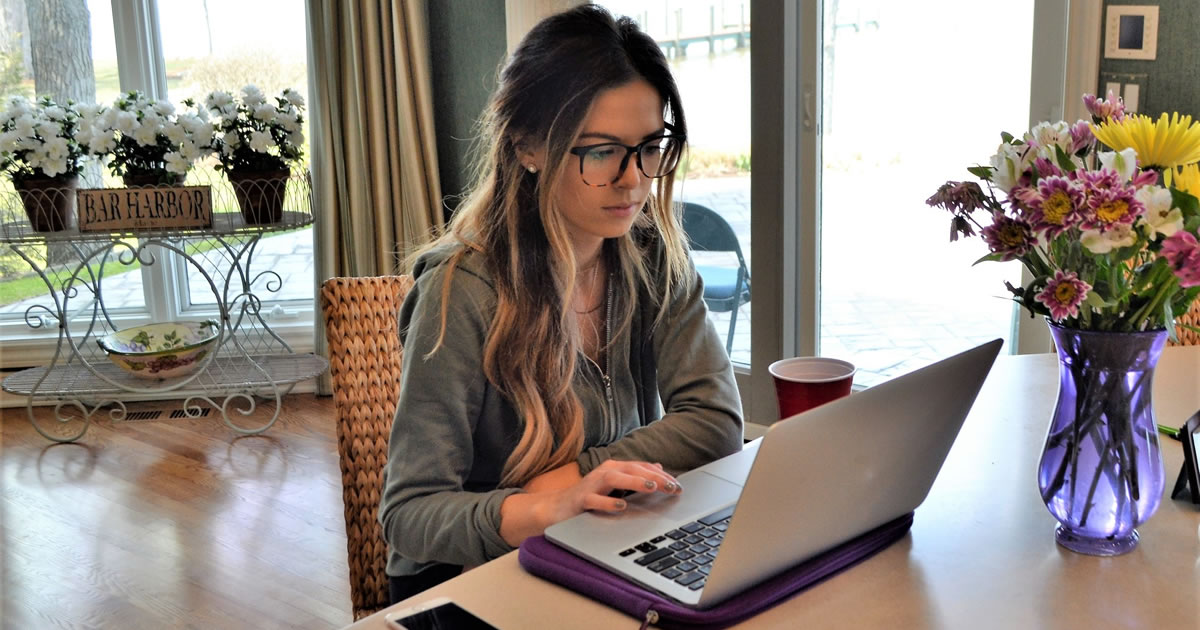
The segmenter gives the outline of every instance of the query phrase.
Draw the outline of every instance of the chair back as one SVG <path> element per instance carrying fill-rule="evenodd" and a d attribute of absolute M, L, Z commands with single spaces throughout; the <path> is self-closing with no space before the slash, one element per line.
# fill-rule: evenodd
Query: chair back
<path fill-rule="evenodd" d="M 397 312 L 413 283 L 410 276 L 333 277 L 322 284 L 320 298 L 329 349 L 330 374 L 334 391 L 337 445 L 342 478 L 351 599 L 354 620 L 358 620 L 389 605 L 389 583 L 386 573 L 387 545 L 377 517 L 382 491 L 382 477 L 387 461 L 388 441 L 397 405 L 401 379 L 402 351 L 398 331 Z"/>
<path fill-rule="evenodd" d="M 740 263 L 743 262 L 740 246 L 736 233 L 725 219 L 714 211 L 702 205 L 690 202 L 683 202 L 682 225 L 693 250 L 698 251 L 729 252 L 736 252 Z"/>
<path fill-rule="evenodd" d="M 1193 327 L 1200 328 L 1200 300 L 1196 300 L 1186 313 L 1176 318 L 1178 343 L 1170 342 L 1171 345 L 1182 345 L 1191 346 L 1200 345 L 1200 333 L 1178 324 L 1185 324 Z"/>

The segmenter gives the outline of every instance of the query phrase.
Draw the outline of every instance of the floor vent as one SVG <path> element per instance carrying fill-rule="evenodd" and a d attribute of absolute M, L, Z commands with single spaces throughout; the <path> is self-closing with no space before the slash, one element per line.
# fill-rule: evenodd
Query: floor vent
<path fill-rule="evenodd" d="M 206 407 L 198 409 L 198 413 L 191 414 L 189 415 L 187 411 L 183 409 L 179 409 L 172 411 L 169 417 L 172 419 L 195 417 L 207 417 L 211 409 Z"/>
<path fill-rule="evenodd" d="M 151 410 L 149 411 L 135 411 L 127 413 L 124 419 L 127 421 L 145 421 L 158 419 L 162 413 L 160 410 Z"/>

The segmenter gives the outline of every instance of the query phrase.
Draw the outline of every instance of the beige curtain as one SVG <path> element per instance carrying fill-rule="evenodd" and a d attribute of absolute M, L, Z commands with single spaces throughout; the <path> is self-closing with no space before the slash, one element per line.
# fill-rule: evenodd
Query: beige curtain
<path fill-rule="evenodd" d="M 316 285 L 331 277 L 399 274 L 402 260 L 413 248 L 432 239 L 442 222 L 433 118 L 425 0 L 308 0 L 312 105 L 314 226 Z M 326 354 L 323 325 L 319 316 L 316 331 L 318 353 Z M 321 379 L 318 391 L 329 394 L 328 379 Z"/>

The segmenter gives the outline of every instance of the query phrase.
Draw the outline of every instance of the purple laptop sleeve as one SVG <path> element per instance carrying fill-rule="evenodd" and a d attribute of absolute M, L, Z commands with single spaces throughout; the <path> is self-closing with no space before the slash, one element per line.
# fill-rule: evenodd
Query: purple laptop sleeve
<path fill-rule="evenodd" d="M 527 539 L 520 547 L 518 561 L 528 572 L 576 591 L 600 602 L 643 620 L 642 629 L 652 624 L 664 629 L 713 630 L 727 627 L 750 617 L 818 582 L 843 570 L 877 553 L 906 534 L 913 523 L 913 514 L 909 513 L 827 551 L 760 583 L 714 607 L 706 609 L 689 608 L 627 580 L 564 549 L 539 536 Z"/>

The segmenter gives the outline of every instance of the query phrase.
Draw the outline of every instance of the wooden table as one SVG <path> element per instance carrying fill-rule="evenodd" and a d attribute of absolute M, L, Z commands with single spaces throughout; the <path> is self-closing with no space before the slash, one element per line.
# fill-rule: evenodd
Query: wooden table
<path fill-rule="evenodd" d="M 1056 546 L 1053 533 L 1056 523 L 1040 500 L 1034 475 L 1057 391 L 1057 363 L 1054 355 L 1000 356 L 927 500 L 918 509 L 911 533 L 875 557 L 736 627 L 741 628 L 1022 628 L 1121 628 L 1194 630 L 1200 627 L 1200 507 L 1168 498 L 1183 459 L 1180 442 L 1162 438 L 1167 481 L 1161 508 L 1140 530 L 1141 544 L 1133 552 L 1110 559 L 1080 555 Z M 514 552 L 401 603 L 408 606 L 437 596 L 450 596 L 503 630 L 557 628 L 638 628 L 638 620 L 523 572 Z M 1155 377 L 1154 392 L 1158 422 L 1178 427 L 1200 407 L 1200 348 L 1166 348 Z M 381 613 L 350 626 L 356 630 L 385 629 Z"/>

